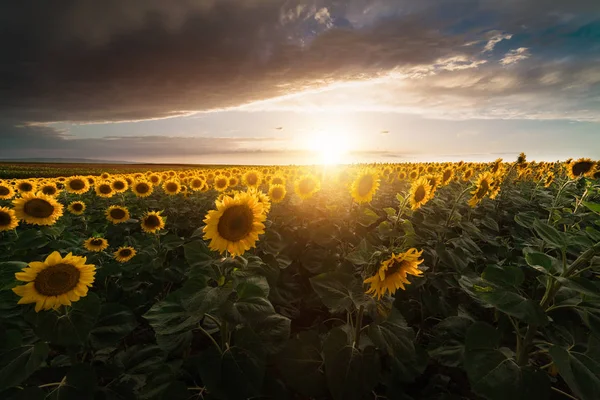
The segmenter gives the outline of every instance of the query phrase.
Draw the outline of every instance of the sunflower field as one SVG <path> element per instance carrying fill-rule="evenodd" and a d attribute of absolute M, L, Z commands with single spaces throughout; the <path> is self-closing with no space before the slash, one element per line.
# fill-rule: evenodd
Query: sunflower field
<path fill-rule="evenodd" d="M 532 163 L 522 153 L 515 162 L 469 163 L 419 163 L 325 166 L 205 167 L 116 171 L 93 174 L 62 169 L 62 177 L 49 167 L 47 175 L 4 165 L 0 182 L 0 399 L 53 399 L 349 399 L 567 399 L 595 400 L 600 399 L 600 164 L 588 159 Z"/>

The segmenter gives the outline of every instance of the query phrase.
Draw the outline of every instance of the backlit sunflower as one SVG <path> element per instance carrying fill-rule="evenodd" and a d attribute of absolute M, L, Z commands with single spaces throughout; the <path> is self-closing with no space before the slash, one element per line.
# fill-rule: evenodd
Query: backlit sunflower
<path fill-rule="evenodd" d="M 441 184 L 444 185 L 448 184 L 452 179 L 454 175 L 454 170 L 452 167 L 448 167 L 444 169 L 444 170 L 441 177 Z"/>
<path fill-rule="evenodd" d="M 151 195 L 153 191 L 153 186 L 151 182 L 143 180 L 136 180 L 131 186 L 131 188 L 134 194 L 138 197 L 147 197 Z"/>
<path fill-rule="evenodd" d="M 181 190 L 181 186 L 179 182 L 177 180 L 171 179 L 169 180 L 164 181 L 162 187 L 166 194 L 170 195 L 174 195 L 178 194 Z"/>
<path fill-rule="evenodd" d="M 86 208 L 86 204 L 81 201 L 74 201 L 69 204 L 67 208 L 69 212 L 70 212 L 75 215 L 82 215 Z"/>
<path fill-rule="evenodd" d="M 227 177 L 223 176 L 219 176 L 215 178 L 214 183 L 214 187 L 217 191 L 221 192 L 227 189 L 229 180 Z"/>
<path fill-rule="evenodd" d="M 36 190 L 36 186 L 35 182 L 28 180 L 21 180 L 17 182 L 16 189 L 18 192 L 23 194 L 28 193 L 32 193 Z"/>
<path fill-rule="evenodd" d="M 295 193 L 302 199 L 308 199 L 320 189 L 320 182 L 315 176 L 311 175 L 305 175 L 296 180 L 294 187 Z"/>
<path fill-rule="evenodd" d="M 425 204 L 429 201 L 431 197 L 432 189 L 427 178 L 426 177 L 422 177 L 412 183 L 411 188 L 409 192 L 409 199 L 412 210 L 416 210 Z"/>
<path fill-rule="evenodd" d="M 110 197 L 114 196 L 115 192 L 112 188 L 111 183 L 107 181 L 100 181 L 102 182 L 97 182 L 95 186 L 95 192 L 98 196 L 106 198 L 110 198 Z"/>
<path fill-rule="evenodd" d="M 473 169 L 469 168 L 464 173 L 462 177 L 463 181 L 469 181 L 472 177 L 474 173 Z"/>
<path fill-rule="evenodd" d="M 15 196 L 15 192 L 13 188 L 10 184 L 0 182 L 0 200 L 7 200 L 11 199 Z"/>
<path fill-rule="evenodd" d="M 153 211 L 149 212 L 142 218 L 141 223 L 142 230 L 148 233 L 154 233 L 165 227 L 165 222 L 163 218 L 160 214 L 160 212 Z"/>
<path fill-rule="evenodd" d="M 224 196 L 223 201 L 216 201 L 216 210 L 210 210 L 203 221 L 207 224 L 203 229 L 205 240 L 210 240 L 209 248 L 222 253 L 228 251 L 232 256 L 241 255 L 247 250 L 255 246 L 258 239 L 258 235 L 264 233 L 265 227 L 263 223 L 266 218 L 263 207 L 254 195 L 243 193 L 236 193 L 234 197 Z"/>
<path fill-rule="evenodd" d="M 270 183 L 272 185 L 281 185 L 285 186 L 286 180 L 284 176 L 277 174 L 272 177 Z"/>
<path fill-rule="evenodd" d="M 392 253 L 391 257 L 383 262 L 375 275 L 363 281 L 371 286 L 366 293 L 371 294 L 379 299 L 387 293 L 393 295 L 399 289 L 405 290 L 405 284 L 410 284 L 407 278 L 408 274 L 415 276 L 420 276 L 423 272 L 417 268 L 423 261 L 420 257 L 423 252 L 411 247 L 408 251 L 396 255 Z"/>
<path fill-rule="evenodd" d="M 81 176 L 73 176 L 68 179 L 65 183 L 65 188 L 67 192 L 77 194 L 82 194 L 88 192 L 90 188 L 90 184 L 89 179 Z"/>
<path fill-rule="evenodd" d="M 594 169 L 595 163 L 591 159 L 587 158 L 581 158 L 576 161 L 571 162 L 568 166 L 568 174 L 571 179 L 575 179 L 582 176 L 588 175 Z"/>
<path fill-rule="evenodd" d="M 7 231 L 15 229 L 18 226 L 19 222 L 13 210 L 6 207 L 0 207 L 0 231 Z"/>
<path fill-rule="evenodd" d="M 40 187 L 40 191 L 44 194 L 51 196 L 55 196 L 59 194 L 59 189 L 58 189 L 56 184 L 52 182 L 49 182 L 44 184 Z"/>
<path fill-rule="evenodd" d="M 250 189 L 248 192 L 251 194 L 256 197 L 256 198 L 263 207 L 263 213 L 268 214 L 271 208 L 271 202 L 269 196 L 261 191 L 256 189 Z"/>
<path fill-rule="evenodd" d="M 475 188 L 471 193 L 473 195 L 468 203 L 471 207 L 475 207 L 486 195 L 488 195 L 493 188 L 491 187 L 493 178 L 489 172 L 485 172 L 480 174 L 476 181 Z"/>
<path fill-rule="evenodd" d="M 112 189 L 117 193 L 121 193 L 125 192 L 128 188 L 128 184 L 126 180 L 123 178 L 118 177 L 120 178 L 115 178 L 110 182 L 111 186 Z"/>
<path fill-rule="evenodd" d="M 18 219 L 31 224 L 42 225 L 53 225 L 63 214 L 63 206 L 52 197 L 39 192 L 38 194 L 28 193 L 22 194 L 22 197 L 14 200 L 13 201 L 14 210 Z"/>
<path fill-rule="evenodd" d="M 285 186 L 284 186 L 280 184 L 276 184 L 270 186 L 268 195 L 273 203 L 278 203 L 282 201 L 285 197 L 287 192 Z"/>
<path fill-rule="evenodd" d="M 35 303 L 35 311 L 55 309 L 62 305 L 68 306 L 86 296 L 94 281 L 95 271 L 95 265 L 86 264 L 86 258 L 75 256 L 70 253 L 63 258 L 58 251 L 54 251 L 42 262 L 32 262 L 20 272 L 15 274 L 16 279 L 27 284 L 14 287 L 12 291 L 21 297 L 18 304 L 26 304 Z"/>
<path fill-rule="evenodd" d="M 366 170 L 361 172 L 352 184 L 351 189 L 351 194 L 353 199 L 358 203 L 367 203 L 371 201 L 375 193 L 378 189 L 380 184 L 379 175 L 375 172 Z"/>
<path fill-rule="evenodd" d="M 127 246 L 123 247 L 119 247 L 119 248 L 114 254 L 114 256 L 115 260 L 121 263 L 124 263 L 130 260 L 136 255 L 136 251 L 133 247 Z"/>
<path fill-rule="evenodd" d="M 84 241 L 84 246 L 86 250 L 93 252 L 100 252 L 108 248 L 108 242 L 106 239 L 97 237 L 93 237 Z"/>
<path fill-rule="evenodd" d="M 228 186 L 230 187 L 234 187 L 238 185 L 239 183 L 238 177 L 232 176 L 228 178 Z"/>
<path fill-rule="evenodd" d="M 246 186 L 250 188 L 257 187 L 260 185 L 261 181 L 261 173 L 255 170 L 251 170 L 246 172 L 243 176 L 243 182 Z"/>
<path fill-rule="evenodd" d="M 114 224 L 124 223 L 130 219 L 130 215 L 128 210 L 126 207 L 122 206 L 113 205 L 108 208 L 105 213 L 108 220 Z"/>

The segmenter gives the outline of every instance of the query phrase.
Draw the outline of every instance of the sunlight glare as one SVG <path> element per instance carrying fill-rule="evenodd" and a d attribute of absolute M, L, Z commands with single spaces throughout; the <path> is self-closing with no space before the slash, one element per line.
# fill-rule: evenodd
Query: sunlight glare
<path fill-rule="evenodd" d="M 332 165 L 342 163 L 346 161 L 345 158 L 349 150 L 349 141 L 348 134 L 334 128 L 331 128 L 318 131 L 308 139 L 308 149 L 318 155 L 318 160 L 314 163 Z"/>

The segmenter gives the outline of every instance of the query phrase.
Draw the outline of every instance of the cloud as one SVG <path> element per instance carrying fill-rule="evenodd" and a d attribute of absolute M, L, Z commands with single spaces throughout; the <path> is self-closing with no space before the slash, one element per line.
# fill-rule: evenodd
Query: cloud
<path fill-rule="evenodd" d="M 491 52 L 497 44 L 503 40 L 509 40 L 511 39 L 513 35 L 512 34 L 504 33 L 500 33 L 492 32 L 493 36 L 489 39 L 485 46 L 483 51 L 486 52 Z"/>
<path fill-rule="evenodd" d="M 512 50 L 510 50 L 500 61 L 502 65 L 506 65 L 513 64 L 522 60 L 528 59 L 531 55 L 528 48 L 522 47 Z"/>

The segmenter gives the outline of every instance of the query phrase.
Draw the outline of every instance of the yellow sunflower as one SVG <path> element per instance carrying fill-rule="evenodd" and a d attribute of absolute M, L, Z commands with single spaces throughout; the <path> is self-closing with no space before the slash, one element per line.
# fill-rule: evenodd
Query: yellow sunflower
<path fill-rule="evenodd" d="M 153 186 L 151 182 L 143 180 L 137 180 L 132 184 L 131 188 L 134 194 L 138 197 L 147 197 L 151 195 L 153 191 Z"/>
<path fill-rule="evenodd" d="M 283 175 L 275 174 L 271 179 L 270 184 L 273 185 L 280 185 L 285 186 L 286 180 L 284 176 Z"/>
<path fill-rule="evenodd" d="M 177 180 L 171 179 L 172 180 L 168 180 L 164 181 L 162 187 L 166 194 L 171 195 L 177 195 L 181 190 L 181 186 L 179 182 Z"/>
<path fill-rule="evenodd" d="M 160 184 L 161 180 L 161 177 L 157 174 L 152 174 L 150 175 L 149 176 L 149 180 L 153 185 L 157 185 Z"/>
<path fill-rule="evenodd" d="M 14 211 L 15 211 L 17 218 L 31 224 L 42 225 L 53 225 L 63 214 L 63 206 L 54 199 L 53 197 L 45 195 L 41 192 L 36 194 L 30 193 L 24 193 L 21 198 L 13 200 Z"/>
<path fill-rule="evenodd" d="M 228 177 L 223 176 L 219 176 L 215 178 L 214 183 L 214 187 L 217 191 L 221 192 L 227 189 L 229 181 Z"/>
<path fill-rule="evenodd" d="M 121 246 L 114 254 L 114 256 L 115 260 L 121 263 L 124 263 L 130 260 L 136 255 L 136 251 L 133 247 L 127 246 Z"/>
<path fill-rule="evenodd" d="M 259 171 L 255 170 L 251 170 L 246 172 L 243 176 L 243 182 L 246 186 L 250 188 L 259 186 L 261 182 L 261 174 Z"/>
<path fill-rule="evenodd" d="M 86 204 L 81 201 L 74 201 L 69 204 L 67 208 L 69 212 L 70 212 L 75 215 L 82 215 L 86 208 Z"/>
<path fill-rule="evenodd" d="M 473 169 L 469 168 L 464 173 L 462 178 L 465 182 L 470 180 L 472 177 L 474 173 Z"/>
<path fill-rule="evenodd" d="M 82 194 L 88 192 L 90 188 L 90 184 L 89 179 L 79 176 L 73 176 L 68 179 L 65 184 L 65 189 L 70 193 L 78 194 Z"/>
<path fill-rule="evenodd" d="M 114 224 L 124 223 L 130 219 L 130 215 L 128 210 L 126 207 L 122 206 L 113 205 L 108 208 L 105 213 L 108 220 Z"/>
<path fill-rule="evenodd" d="M 274 184 L 270 186 L 268 195 L 273 203 L 280 203 L 285 197 L 287 192 L 285 186 L 284 186 L 280 184 Z"/>
<path fill-rule="evenodd" d="M 250 189 L 248 192 L 251 194 L 256 197 L 256 198 L 263 207 L 263 213 L 268 214 L 271 208 L 271 202 L 269 196 L 261 191 L 256 189 Z"/>
<path fill-rule="evenodd" d="M 454 169 L 451 167 L 447 167 L 443 172 L 441 178 L 441 184 L 444 185 L 448 184 L 452 179 L 454 175 Z"/>
<path fill-rule="evenodd" d="M 320 182 L 315 176 L 311 175 L 306 175 L 301 177 L 296 181 L 294 186 L 295 192 L 301 199 L 308 199 L 320 189 Z"/>
<path fill-rule="evenodd" d="M 57 196 L 60 192 L 56 184 L 52 182 L 49 182 L 44 184 L 40 187 L 40 191 L 44 194 L 51 196 Z"/>
<path fill-rule="evenodd" d="M 86 250 L 93 252 L 100 252 L 106 249 L 109 245 L 107 240 L 103 238 L 96 237 L 92 237 L 84 241 L 84 246 Z"/>
<path fill-rule="evenodd" d="M 432 189 L 427 178 L 426 177 L 422 177 L 412 183 L 411 188 L 409 192 L 409 199 L 412 210 L 416 210 L 425 204 L 431 199 Z"/>
<path fill-rule="evenodd" d="M 101 197 L 108 198 L 112 197 L 115 193 L 112 187 L 110 182 L 106 181 L 100 181 L 102 182 L 97 182 L 95 186 L 95 191 L 97 195 Z"/>
<path fill-rule="evenodd" d="M 42 262 L 32 262 L 20 272 L 15 274 L 16 279 L 27 284 L 14 287 L 12 291 L 21 297 L 18 304 L 26 304 L 35 303 L 35 311 L 55 309 L 62 305 L 68 306 L 86 296 L 94 281 L 95 271 L 95 265 L 86 264 L 86 258 L 75 256 L 70 253 L 63 258 L 58 251 L 54 251 Z"/>
<path fill-rule="evenodd" d="M 234 187 L 238 185 L 239 183 L 239 181 L 237 177 L 233 176 L 228 179 L 228 186 L 230 187 Z"/>
<path fill-rule="evenodd" d="M 203 221 L 207 224 L 203 229 L 205 240 L 211 240 L 209 246 L 213 250 L 223 253 L 227 250 L 232 256 L 241 255 L 247 250 L 255 246 L 258 239 L 258 235 L 264 233 L 265 226 L 263 223 L 266 218 L 263 208 L 257 198 L 249 193 L 236 193 L 234 197 L 224 196 L 222 201 L 216 201 L 216 210 L 210 210 Z"/>
<path fill-rule="evenodd" d="M 549 188 L 551 185 L 554 181 L 555 176 L 553 172 L 548 172 L 543 181 L 544 187 Z"/>
<path fill-rule="evenodd" d="M 491 187 L 493 179 L 492 175 L 488 171 L 480 174 L 476 181 L 475 188 L 471 193 L 473 195 L 468 203 L 471 207 L 475 207 L 484 197 L 490 193 L 493 188 Z"/>
<path fill-rule="evenodd" d="M 141 223 L 142 230 L 147 233 L 154 233 L 165 227 L 165 222 L 163 218 L 160 214 L 160 212 L 153 211 L 149 212 L 142 218 Z"/>
<path fill-rule="evenodd" d="M 375 275 L 363 281 L 371 286 L 366 293 L 375 296 L 380 299 L 388 292 L 391 296 L 399 289 L 405 290 L 405 284 L 410 284 L 407 278 L 408 274 L 415 276 L 420 276 L 423 272 L 417 268 L 423 261 L 420 257 L 423 252 L 411 247 L 408 251 L 396 255 L 392 253 L 391 257 L 383 262 Z"/>
<path fill-rule="evenodd" d="M 16 190 L 20 193 L 24 194 L 28 193 L 32 193 L 36 190 L 36 186 L 35 182 L 28 180 L 21 180 L 17 182 L 16 186 Z"/>
<path fill-rule="evenodd" d="M 190 180 L 190 188 L 195 191 L 200 191 L 205 185 L 206 184 L 204 179 L 197 177 Z"/>
<path fill-rule="evenodd" d="M 15 196 L 15 192 L 13 188 L 10 184 L 0 182 L 0 200 L 7 200 L 11 199 Z"/>
<path fill-rule="evenodd" d="M 380 184 L 379 176 L 376 172 L 367 170 L 360 173 L 353 183 L 351 189 L 351 194 L 354 200 L 358 203 L 367 203 L 371 201 L 375 193 L 378 189 Z"/>
<path fill-rule="evenodd" d="M 18 226 L 19 222 L 13 210 L 6 207 L 0 207 L 0 231 L 7 231 L 15 229 Z"/>
<path fill-rule="evenodd" d="M 121 193 L 125 192 L 128 188 L 128 184 L 126 180 L 123 178 L 118 177 L 120 178 L 114 178 L 110 183 L 112 189 L 117 193 Z"/>
<path fill-rule="evenodd" d="M 571 179 L 575 179 L 579 177 L 588 175 L 589 173 L 593 171 L 595 164 L 591 159 L 587 158 L 581 158 L 576 161 L 572 161 L 568 166 L 568 174 Z"/>

